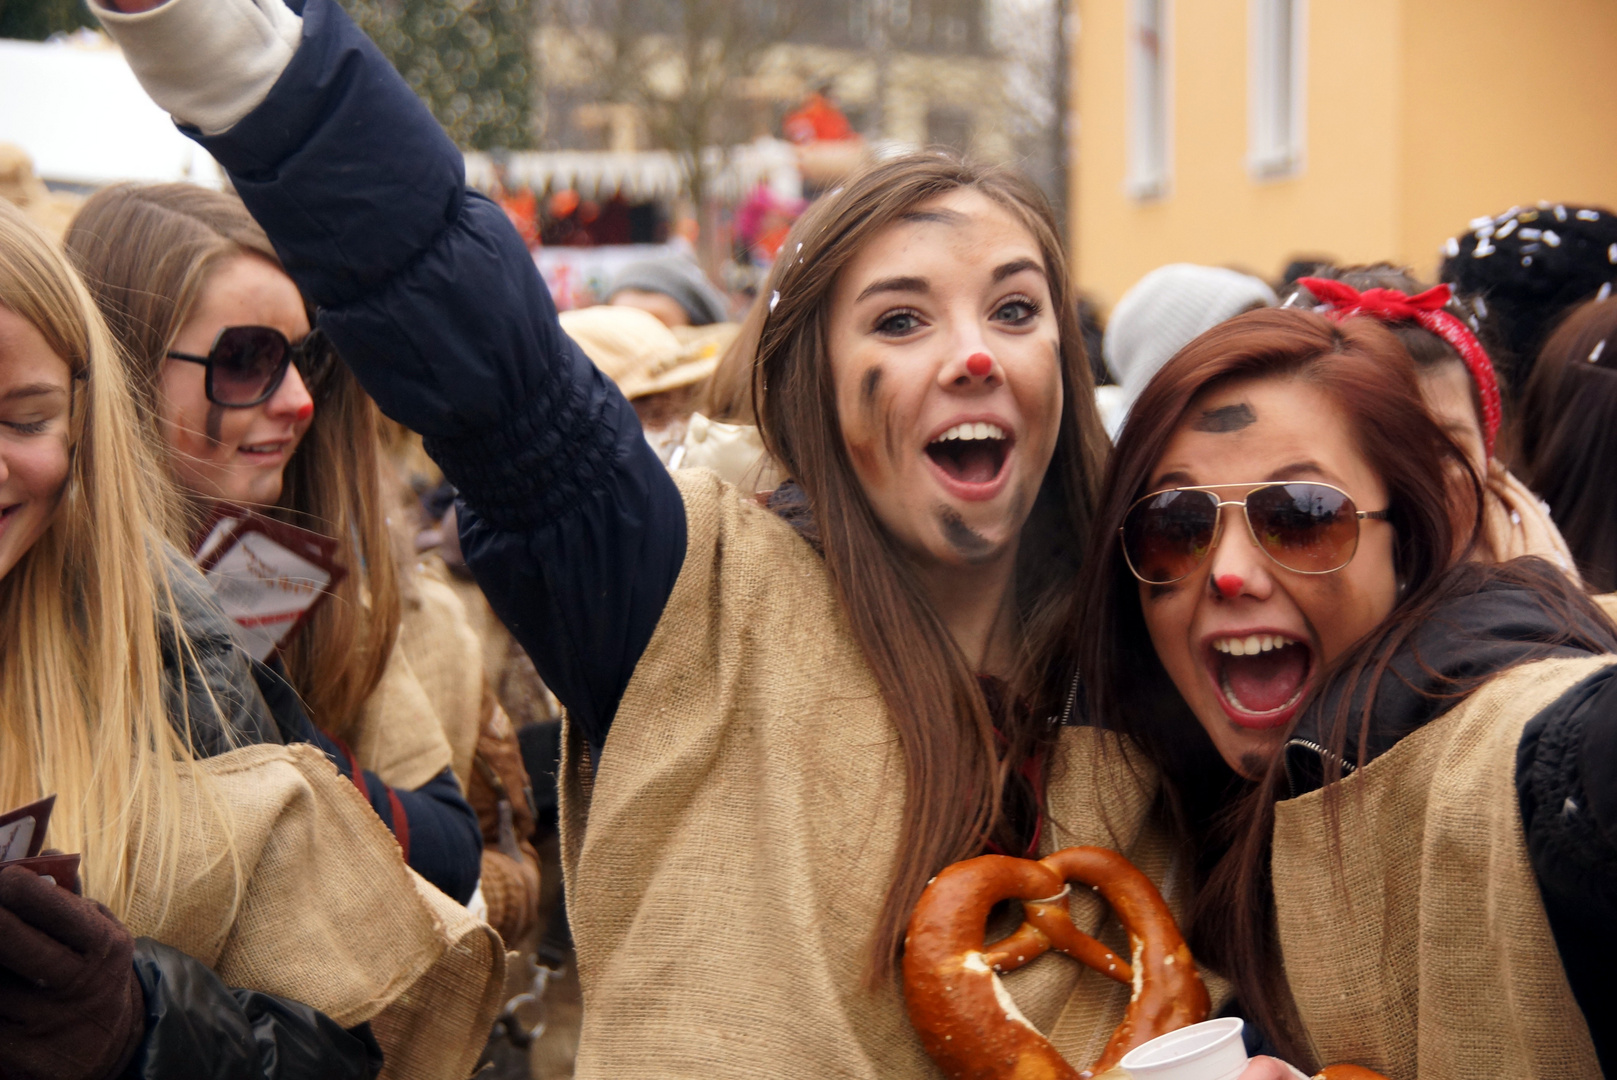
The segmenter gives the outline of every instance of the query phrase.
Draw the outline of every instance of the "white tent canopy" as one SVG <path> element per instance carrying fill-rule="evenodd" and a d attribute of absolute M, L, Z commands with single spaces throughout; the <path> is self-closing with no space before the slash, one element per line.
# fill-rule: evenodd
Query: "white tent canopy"
<path fill-rule="evenodd" d="M 39 43 L 0 39 L 0 142 L 18 145 L 32 157 L 36 174 L 49 183 L 96 186 L 118 181 L 189 181 L 217 188 L 223 186 L 223 174 L 211 156 L 177 130 L 169 116 L 146 96 L 119 50 L 88 33 L 75 40 Z"/>
<path fill-rule="evenodd" d="M 603 198 L 619 192 L 631 200 L 667 199 L 678 195 L 683 184 L 679 160 L 669 151 L 648 150 L 629 152 L 591 151 L 516 152 L 502 157 L 508 183 L 541 191 L 573 188 L 586 198 Z M 792 145 L 773 139 L 764 138 L 723 151 L 710 146 L 704 157 L 713 178 L 713 194 L 725 200 L 738 201 L 759 183 L 766 183 L 783 199 L 801 196 L 801 182 Z M 494 159 L 485 153 L 467 153 L 467 181 L 477 187 L 488 189 L 494 180 Z"/>

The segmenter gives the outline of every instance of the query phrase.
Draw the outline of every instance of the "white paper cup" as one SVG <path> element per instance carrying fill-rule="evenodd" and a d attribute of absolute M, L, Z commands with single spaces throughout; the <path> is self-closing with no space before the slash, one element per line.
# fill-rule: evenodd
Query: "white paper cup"
<path fill-rule="evenodd" d="M 1150 1040 L 1126 1054 L 1120 1062 L 1120 1067 L 1139 1080 L 1235 1080 L 1249 1063 L 1242 1038 L 1243 1020 L 1231 1017 L 1211 1020 L 1183 1028 Z"/>

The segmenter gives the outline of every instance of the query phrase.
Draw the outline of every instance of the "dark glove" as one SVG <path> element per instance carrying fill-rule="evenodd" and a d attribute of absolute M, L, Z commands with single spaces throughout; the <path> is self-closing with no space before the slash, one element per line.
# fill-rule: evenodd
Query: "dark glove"
<path fill-rule="evenodd" d="M 0 871 L 0 1077 L 4 1080 L 106 1080 L 124 1071 L 142 1041 L 145 1028 L 145 1003 L 132 963 L 134 940 L 127 928 L 101 904 L 73 894 L 18 866 Z"/>

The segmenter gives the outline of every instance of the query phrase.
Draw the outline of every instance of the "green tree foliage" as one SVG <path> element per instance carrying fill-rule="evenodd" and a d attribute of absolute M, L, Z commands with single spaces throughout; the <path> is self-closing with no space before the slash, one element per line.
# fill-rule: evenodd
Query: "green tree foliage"
<path fill-rule="evenodd" d="M 97 25 L 83 0 L 0 0 L 0 38 L 42 41 L 58 31 L 71 31 L 81 27 Z"/>
<path fill-rule="evenodd" d="M 340 0 L 349 13 L 383 51 L 461 147 L 480 150 L 528 148 L 532 143 L 532 64 L 529 45 L 533 27 L 532 0 Z"/>

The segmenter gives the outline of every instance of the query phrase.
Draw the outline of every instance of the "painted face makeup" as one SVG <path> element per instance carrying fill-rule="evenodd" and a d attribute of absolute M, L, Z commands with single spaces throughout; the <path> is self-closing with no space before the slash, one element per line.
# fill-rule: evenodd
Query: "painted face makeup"
<path fill-rule="evenodd" d="M 7 308 L 0 305 L 0 578 L 8 574 L 46 531 L 61 500 L 70 470 L 71 408 L 74 393 L 69 365 L 53 351 L 35 326 Z"/>
<path fill-rule="evenodd" d="M 314 404 L 294 364 L 273 396 L 256 406 L 229 409 L 207 400 L 203 365 L 168 358 L 160 369 L 159 383 L 164 435 L 173 453 L 176 475 L 184 487 L 198 497 L 252 505 L 271 505 L 280 497 L 285 467 L 312 422 Z M 174 351 L 206 355 L 220 330 L 229 326 L 270 326 L 296 344 L 311 332 L 301 297 L 291 279 L 267 260 L 243 254 L 221 264 L 210 277 L 189 320 L 174 341 Z"/>
<path fill-rule="evenodd" d="M 1255 544 L 1239 506 L 1226 506 L 1218 544 L 1194 573 L 1169 585 L 1139 585 L 1142 611 L 1159 659 L 1227 764 L 1245 776 L 1257 776 L 1278 749 L 1301 702 L 1323 668 L 1386 617 L 1396 601 L 1393 528 L 1385 520 L 1360 520 L 1358 544 L 1350 563 L 1327 574 L 1303 574 L 1283 567 Z M 1288 378 L 1231 384 L 1214 390 L 1193 405 L 1152 473 L 1148 490 L 1221 484 L 1218 497 L 1236 501 L 1266 481 L 1317 480 L 1345 491 L 1357 507 L 1374 512 L 1387 508 L 1386 488 L 1361 454 L 1343 415 L 1328 397 L 1306 382 Z"/>
<path fill-rule="evenodd" d="M 932 200 L 876 236 L 844 270 L 834 290 L 830 318 L 830 357 L 843 433 L 855 471 L 879 518 L 915 558 L 931 567 L 972 567 L 1014 556 L 1018 537 L 1053 453 L 1062 407 L 1058 332 L 1038 244 L 1013 215 L 976 191 L 962 190 Z"/>

